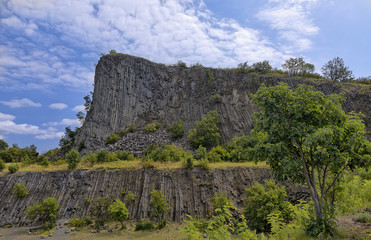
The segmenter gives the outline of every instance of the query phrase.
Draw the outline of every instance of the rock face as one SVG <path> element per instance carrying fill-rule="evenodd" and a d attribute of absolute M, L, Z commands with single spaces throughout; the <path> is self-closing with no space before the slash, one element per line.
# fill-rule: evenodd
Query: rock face
<path fill-rule="evenodd" d="M 149 61 L 145 59 L 122 54 L 103 56 L 99 61 L 96 68 L 92 108 L 87 114 L 85 122 L 76 138 L 76 148 L 84 140 L 85 146 L 83 153 L 92 151 L 103 147 L 107 136 L 131 125 L 142 126 L 152 121 L 156 121 L 166 126 L 170 125 L 181 119 L 183 120 L 187 131 L 194 127 L 194 122 L 201 119 L 204 114 L 211 110 L 215 110 L 220 114 L 222 123 L 222 139 L 224 143 L 235 136 L 249 133 L 252 121 L 252 115 L 258 108 L 250 100 L 251 94 L 256 92 L 263 82 L 267 85 L 274 85 L 284 81 L 293 87 L 300 83 L 310 84 L 327 94 L 346 92 L 347 99 L 343 109 L 350 111 L 363 112 L 366 116 L 365 123 L 370 133 L 371 127 L 371 89 L 354 85 L 336 83 L 322 80 L 312 81 L 300 78 L 287 78 L 271 75 L 260 75 L 256 73 L 243 73 L 233 70 L 205 68 L 188 68 L 158 64 Z M 219 100 L 214 99 L 217 93 L 221 96 Z"/>
<path fill-rule="evenodd" d="M 196 169 L 190 170 L 181 169 L 169 171 L 147 170 L 123 170 L 76 171 L 40 172 L 21 172 L 0 177 L 0 227 L 7 222 L 17 225 L 25 225 L 29 223 L 25 217 L 24 209 L 35 201 L 41 201 L 47 197 L 55 197 L 61 206 L 58 218 L 67 219 L 74 216 L 79 217 L 89 215 L 93 204 L 86 199 L 93 200 L 103 196 L 111 196 L 122 199 L 121 189 L 133 192 L 136 200 L 132 203 L 126 202 L 131 218 L 144 218 L 149 217 L 150 209 L 149 205 L 151 189 L 160 189 L 169 203 L 170 209 L 165 216 L 171 221 L 180 221 L 186 218 L 186 214 L 198 217 L 205 217 L 212 212 L 211 198 L 218 192 L 225 192 L 239 208 L 243 208 L 246 195 L 244 189 L 256 182 L 261 182 L 271 177 L 268 168 L 255 168 L 238 168 L 207 170 Z M 303 187 L 288 185 L 289 200 L 294 201 L 300 199 L 305 199 L 309 196 Z M 11 193 L 15 183 L 23 183 L 28 187 L 30 195 L 20 198 Z"/>

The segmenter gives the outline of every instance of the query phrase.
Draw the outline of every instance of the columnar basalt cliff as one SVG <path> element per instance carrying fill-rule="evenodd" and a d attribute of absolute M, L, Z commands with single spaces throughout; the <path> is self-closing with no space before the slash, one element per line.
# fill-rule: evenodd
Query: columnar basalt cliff
<path fill-rule="evenodd" d="M 96 68 L 92 108 L 87 114 L 85 121 L 76 139 L 76 148 L 83 140 L 85 144 L 84 152 L 89 152 L 103 147 L 107 136 L 131 125 L 142 126 L 151 121 L 156 121 L 166 126 L 174 123 L 181 119 L 183 120 L 187 131 L 194 127 L 194 122 L 201 119 L 202 115 L 211 110 L 215 110 L 220 114 L 222 123 L 222 139 L 224 143 L 234 136 L 250 133 L 252 121 L 252 115 L 258 109 L 250 100 L 251 94 L 256 92 L 262 83 L 273 85 L 283 81 L 294 87 L 300 83 L 310 84 L 327 94 L 345 92 L 347 99 L 343 107 L 347 111 L 364 112 L 366 119 L 365 123 L 370 133 L 371 127 L 371 90 L 366 87 L 348 84 L 343 84 L 322 80 L 311 81 L 307 79 L 283 77 L 272 75 L 260 75 L 256 73 L 245 73 L 232 70 L 205 68 L 189 68 L 157 64 L 144 59 L 123 54 L 110 54 L 102 57 L 99 61 Z M 220 94 L 220 101 L 216 101 L 212 96 Z"/>
<path fill-rule="evenodd" d="M 45 197 L 55 197 L 61 206 L 58 219 L 67 219 L 74 216 L 79 217 L 89 215 L 93 204 L 85 199 L 93 200 L 103 196 L 123 199 L 122 190 L 133 192 L 136 200 L 132 203 L 126 203 L 132 219 L 140 219 L 148 217 L 151 210 L 149 206 L 151 189 L 160 189 L 166 197 L 170 208 L 165 217 L 171 221 L 180 221 L 186 218 L 186 214 L 198 217 L 206 217 L 212 213 L 212 198 L 216 192 L 225 192 L 239 208 L 243 208 L 246 197 L 245 189 L 255 182 L 261 182 L 271 177 L 269 168 L 239 168 L 207 170 L 196 169 L 190 170 L 181 169 L 169 171 L 147 170 L 123 170 L 73 171 L 43 172 L 21 172 L 0 177 L 0 227 L 7 222 L 16 225 L 22 225 L 29 224 L 24 213 L 25 209 L 35 201 L 41 202 Z M 289 200 L 293 201 L 309 197 L 306 190 L 301 186 L 288 185 Z M 12 189 L 15 183 L 24 184 L 28 187 L 30 195 L 21 198 L 14 195 Z"/>

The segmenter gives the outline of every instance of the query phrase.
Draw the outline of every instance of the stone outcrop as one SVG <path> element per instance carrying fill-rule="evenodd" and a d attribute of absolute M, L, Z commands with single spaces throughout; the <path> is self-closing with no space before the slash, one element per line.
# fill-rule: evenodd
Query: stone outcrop
<path fill-rule="evenodd" d="M 123 54 L 110 54 L 102 57 L 99 61 L 96 68 L 93 98 L 91 109 L 87 114 L 85 121 L 76 139 L 76 148 L 83 140 L 85 144 L 84 152 L 89 152 L 104 147 L 105 140 L 108 136 L 132 125 L 143 127 L 147 122 L 156 121 L 165 126 L 171 125 L 181 119 L 183 120 L 187 131 L 194 127 L 194 122 L 201 119 L 202 115 L 211 110 L 215 110 L 220 114 L 222 123 L 222 139 L 224 143 L 234 136 L 250 133 L 253 113 L 257 111 L 257 107 L 250 101 L 251 94 L 255 93 L 262 83 L 273 85 L 284 82 L 295 88 L 296 84 L 303 83 L 312 85 L 326 94 L 345 92 L 347 99 L 343 107 L 347 111 L 363 112 L 365 116 L 365 122 L 370 134 L 371 126 L 371 90 L 369 86 L 363 87 L 359 85 L 342 84 L 324 80 L 310 80 L 302 78 L 290 78 L 272 74 L 260 75 L 256 73 L 245 73 L 229 69 L 195 68 L 189 68 L 157 64 L 144 59 Z M 216 94 L 220 94 L 220 99 L 215 101 Z"/>
<path fill-rule="evenodd" d="M 131 204 L 126 202 L 131 218 L 139 219 L 148 217 L 150 212 L 149 202 L 151 189 L 160 189 L 169 203 L 170 209 L 166 214 L 166 218 L 171 221 L 180 221 L 186 218 L 186 214 L 198 217 L 205 217 L 212 213 L 211 198 L 218 192 L 225 192 L 239 208 L 243 208 L 246 195 L 244 189 L 256 182 L 261 182 L 271 177 L 269 169 L 257 167 L 253 168 L 237 168 L 206 170 L 197 169 L 189 170 L 182 169 L 174 170 L 130 170 L 126 169 L 87 171 L 83 170 L 73 171 L 43 172 L 20 172 L 0 177 L 0 227 L 7 222 L 16 225 L 25 225 L 30 223 L 26 220 L 24 210 L 35 201 L 41 201 L 47 197 L 55 197 L 61 206 L 59 213 L 59 218 L 64 219 L 89 215 L 93 203 L 88 203 L 86 199 L 93 200 L 103 196 L 111 196 L 122 199 L 121 189 L 133 192 L 136 200 Z M 301 186 L 287 185 L 290 201 L 309 198 L 307 192 Z M 16 196 L 11 192 L 15 183 L 24 183 L 28 188 L 31 195 L 21 198 Z"/>

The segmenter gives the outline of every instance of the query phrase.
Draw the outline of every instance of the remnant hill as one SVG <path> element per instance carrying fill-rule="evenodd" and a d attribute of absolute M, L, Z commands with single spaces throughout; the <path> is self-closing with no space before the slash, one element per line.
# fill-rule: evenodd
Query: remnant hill
<path fill-rule="evenodd" d="M 218 69 L 203 67 L 170 66 L 154 63 L 145 59 L 123 54 L 109 54 L 101 57 L 96 67 L 94 85 L 93 102 L 75 141 L 76 147 L 83 142 L 85 146 L 83 153 L 90 152 L 104 147 L 107 137 L 131 125 L 142 127 L 147 123 L 155 121 L 166 127 L 182 119 L 186 132 L 194 127 L 194 123 L 210 110 L 215 110 L 221 115 L 222 129 L 222 141 L 225 143 L 233 137 L 249 133 L 252 126 L 252 114 L 257 111 L 257 107 L 250 101 L 250 96 L 258 90 L 262 83 L 269 86 L 284 82 L 294 88 L 299 84 L 313 85 L 317 89 L 327 94 L 340 93 L 344 92 L 347 99 L 343 106 L 346 111 L 362 112 L 365 116 L 365 123 L 368 130 L 368 137 L 371 137 L 371 91 L 370 86 L 358 84 L 340 83 L 327 80 L 311 79 L 300 77 L 289 77 L 278 74 L 259 74 L 255 72 L 240 71 L 236 69 Z"/>

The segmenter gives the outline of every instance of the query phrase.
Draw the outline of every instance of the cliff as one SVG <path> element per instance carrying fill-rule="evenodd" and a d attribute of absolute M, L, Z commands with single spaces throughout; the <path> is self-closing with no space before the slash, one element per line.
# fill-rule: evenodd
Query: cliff
<path fill-rule="evenodd" d="M 284 81 L 293 87 L 300 83 L 310 84 L 326 94 L 345 92 L 347 99 L 343 107 L 347 111 L 361 112 L 365 114 L 365 121 L 367 129 L 371 133 L 371 90 L 369 86 L 342 84 L 324 80 L 310 80 L 303 78 L 292 78 L 269 74 L 245 73 L 227 69 L 197 68 L 189 68 L 157 64 L 144 59 L 122 54 L 104 55 L 99 61 L 96 67 L 93 98 L 91 109 L 87 114 L 85 121 L 76 139 L 76 148 L 83 140 L 85 144 L 84 152 L 89 152 L 103 147 L 107 136 L 131 125 L 141 127 L 152 121 L 156 121 L 166 126 L 170 125 L 181 119 L 183 120 L 187 131 L 194 127 L 194 122 L 201 119 L 202 115 L 211 110 L 215 110 L 220 114 L 222 123 L 222 139 L 224 143 L 235 136 L 249 133 L 252 122 L 252 115 L 258 108 L 250 100 L 251 94 L 255 93 L 262 83 L 269 85 L 274 85 Z M 216 101 L 211 97 L 217 94 L 221 96 L 220 101 Z"/>
<path fill-rule="evenodd" d="M 126 169 L 116 170 L 84 171 L 30 172 L 20 172 L 0 177 L 0 227 L 7 222 L 17 225 L 24 225 L 29 223 L 25 217 L 25 209 L 35 201 L 41 201 L 47 197 L 55 197 L 61 206 L 58 218 L 64 219 L 89 215 L 93 203 L 87 204 L 86 198 L 93 200 L 103 196 L 111 196 L 122 199 L 121 189 L 133 192 L 135 196 L 135 201 L 127 206 L 130 213 L 130 218 L 136 219 L 149 217 L 150 210 L 149 205 L 151 189 L 160 189 L 169 203 L 170 209 L 166 214 L 166 218 L 171 221 L 180 221 L 186 218 L 186 213 L 196 217 L 205 217 L 212 213 L 211 198 L 218 192 L 225 192 L 239 208 L 243 208 L 246 195 L 244 190 L 255 182 L 261 182 L 271 177 L 269 169 L 265 168 L 232 168 L 230 169 L 217 169 L 208 171 L 197 169 L 189 170 L 181 169 L 169 171 L 147 170 L 130 170 Z M 289 200 L 293 201 L 309 197 L 304 188 L 287 184 L 289 193 Z M 28 188 L 31 195 L 21 198 L 16 196 L 11 192 L 15 183 L 24 183 Z"/>

